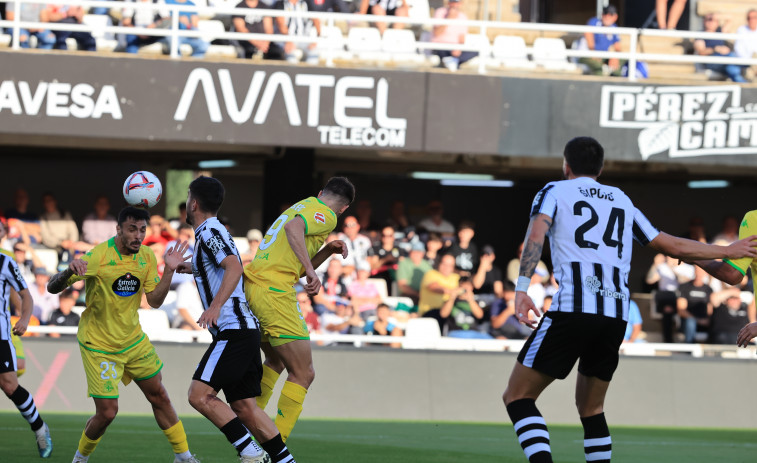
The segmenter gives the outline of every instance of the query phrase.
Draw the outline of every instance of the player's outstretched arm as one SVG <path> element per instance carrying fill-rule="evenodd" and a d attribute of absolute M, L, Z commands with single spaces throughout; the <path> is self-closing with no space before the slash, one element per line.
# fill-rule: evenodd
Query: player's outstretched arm
<path fill-rule="evenodd" d="M 314 269 L 320 267 L 332 254 L 341 254 L 343 258 L 346 258 L 348 254 L 348 249 L 346 243 L 341 240 L 336 240 L 326 244 L 323 248 L 319 250 L 311 260 L 311 264 Z"/>
<path fill-rule="evenodd" d="M 70 278 L 75 275 L 81 276 L 85 274 L 87 270 L 87 262 L 80 259 L 73 259 L 67 269 L 62 271 L 51 277 L 47 285 L 47 290 L 52 294 L 57 294 L 64 290 L 68 285 L 67 283 Z"/>
<path fill-rule="evenodd" d="M 535 270 L 541 258 L 545 237 L 552 224 L 552 220 L 547 214 L 536 214 L 531 218 L 526 235 L 523 251 L 521 255 L 519 277 L 516 287 L 515 308 L 516 315 L 519 321 L 533 328 L 536 324 L 536 320 L 531 320 L 529 316 L 529 312 L 533 312 L 538 317 L 542 316 L 540 312 L 535 306 L 532 300 L 527 294 L 527 290 Z"/>
<path fill-rule="evenodd" d="M 21 298 L 21 312 L 18 320 L 12 330 L 14 335 L 21 336 L 26 332 L 30 318 L 31 318 L 33 307 L 33 299 L 29 289 L 24 289 L 18 292 L 18 294 Z"/>
<path fill-rule="evenodd" d="M 298 216 L 285 224 L 284 228 L 288 242 L 292 250 L 300 262 L 304 269 L 307 282 L 305 289 L 308 295 L 314 295 L 318 293 L 321 287 L 321 283 L 316 274 L 306 247 L 305 236 L 305 223 L 302 217 Z"/>
<path fill-rule="evenodd" d="M 682 259 L 686 261 L 705 259 L 738 259 L 748 257 L 752 258 L 757 257 L 757 236 L 753 235 L 735 242 L 727 246 L 711 245 L 684 238 L 672 236 L 661 231 L 658 236 L 649 243 L 649 246 L 665 254 Z"/>
<path fill-rule="evenodd" d="M 691 262 L 691 263 L 698 266 L 714 277 L 722 281 L 731 285 L 738 285 L 743 280 L 744 276 L 740 271 L 727 262 L 715 260 L 699 260 Z"/>

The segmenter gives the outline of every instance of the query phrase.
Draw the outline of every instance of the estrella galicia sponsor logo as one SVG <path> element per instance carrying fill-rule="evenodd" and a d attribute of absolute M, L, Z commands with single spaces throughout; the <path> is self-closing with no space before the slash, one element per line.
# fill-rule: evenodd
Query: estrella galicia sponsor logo
<path fill-rule="evenodd" d="M 623 86 L 607 85 L 602 87 L 599 127 L 631 129 L 641 129 L 638 138 L 639 151 L 644 161 L 656 154 L 667 152 L 670 158 L 690 157 L 708 155 L 727 155 L 754 154 L 757 147 L 757 103 L 742 104 L 742 88 L 737 85 L 713 86 Z"/>
<path fill-rule="evenodd" d="M 595 276 L 587 276 L 584 280 L 584 284 L 587 289 L 593 294 L 599 293 L 602 297 L 608 297 L 621 300 L 627 300 L 628 296 L 620 292 L 610 290 L 602 288 L 602 284 L 600 280 Z"/>
<path fill-rule="evenodd" d="M 126 274 L 116 279 L 112 286 L 113 292 L 117 295 L 123 297 L 127 297 L 135 295 L 139 290 L 141 286 L 141 281 L 130 273 L 126 273 Z"/>
<path fill-rule="evenodd" d="M 605 199 L 610 201 L 614 201 L 612 192 L 603 192 L 601 188 L 585 188 L 579 187 L 579 192 L 585 197 L 590 198 Z"/>

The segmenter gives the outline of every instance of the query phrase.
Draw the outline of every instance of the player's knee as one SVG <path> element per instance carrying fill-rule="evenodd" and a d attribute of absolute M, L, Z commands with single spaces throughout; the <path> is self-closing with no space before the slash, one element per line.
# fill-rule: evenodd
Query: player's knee
<path fill-rule="evenodd" d="M 210 397 L 206 394 L 199 393 L 194 391 L 190 391 L 188 399 L 191 406 L 195 409 L 199 411 L 203 410 L 207 407 Z"/>
<path fill-rule="evenodd" d="M 114 420 L 117 415 L 118 411 L 118 405 L 116 405 L 99 408 L 96 413 L 102 421 L 104 421 L 106 426 L 110 424 Z"/>
<path fill-rule="evenodd" d="M 13 371 L 13 375 L 7 374 L 0 375 L 0 388 L 6 396 L 10 397 L 15 391 L 18 387 L 17 375 Z"/>
<path fill-rule="evenodd" d="M 509 405 L 509 404 L 517 399 L 512 392 L 510 388 L 507 388 L 504 392 L 502 396 L 503 404 L 504 402 L 505 406 Z"/>

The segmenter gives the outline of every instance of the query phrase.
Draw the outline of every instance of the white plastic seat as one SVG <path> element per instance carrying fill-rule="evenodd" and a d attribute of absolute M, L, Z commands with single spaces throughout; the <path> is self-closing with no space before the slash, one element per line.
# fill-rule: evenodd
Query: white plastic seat
<path fill-rule="evenodd" d="M 376 288 L 380 296 L 383 300 L 388 297 L 388 290 L 386 280 L 379 278 L 370 278 L 366 280 L 369 283 L 373 284 Z"/>
<path fill-rule="evenodd" d="M 381 51 L 382 44 L 381 35 L 377 28 L 369 27 L 355 27 L 349 30 L 347 41 L 347 48 L 354 58 L 365 61 L 386 61 L 389 57 Z"/>
<path fill-rule="evenodd" d="M 532 52 L 533 57 L 536 64 L 546 69 L 557 70 L 576 70 L 576 65 L 568 61 L 567 56 L 565 43 L 562 39 L 556 38 L 552 38 L 538 37 L 534 42 Z"/>
<path fill-rule="evenodd" d="M 415 35 L 410 29 L 387 29 L 384 33 L 382 39 L 382 50 L 390 56 L 392 61 L 396 63 L 415 64 L 422 64 L 427 61 L 426 57 L 418 52 Z"/>
<path fill-rule="evenodd" d="M 12 36 L 8 34 L 0 34 L 0 47 L 6 47 L 10 46 L 12 40 Z"/>
<path fill-rule="evenodd" d="M 325 60 L 342 59 L 349 59 L 352 55 L 345 50 L 345 40 L 342 32 L 340 28 L 335 26 L 322 26 L 321 31 L 321 38 L 325 40 L 318 45 L 319 52 L 319 56 Z"/>
<path fill-rule="evenodd" d="M 441 332 L 437 320 L 432 318 L 413 318 L 408 320 L 405 329 L 405 338 L 403 342 L 402 347 L 406 349 L 431 349 L 435 348 L 441 338 Z"/>
<path fill-rule="evenodd" d="M 82 18 L 82 24 L 92 27 L 91 35 L 96 39 L 105 37 L 105 33 L 104 28 L 108 25 L 109 19 L 109 15 L 91 14 L 85 14 Z"/>
<path fill-rule="evenodd" d="M 502 66 L 516 68 L 526 68 L 531 69 L 536 67 L 536 63 L 529 61 L 528 56 L 528 50 L 524 39 L 519 36 L 498 35 L 494 40 L 492 48 L 492 54 L 495 60 Z"/>
<path fill-rule="evenodd" d="M 143 330 L 151 340 L 162 340 L 170 328 L 168 316 L 164 311 L 153 309 L 139 309 L 138 313 L 140 324 Z"/>
<path fill-rule="evenodd" d="M 201 38 L 206 41 L 211 42 L 217 38 L 219 37 L 217 36 L 226 32 L 223 22 L 219 20 L 202 19 L 198 21 L 198 31 L 202 33 Z"/>

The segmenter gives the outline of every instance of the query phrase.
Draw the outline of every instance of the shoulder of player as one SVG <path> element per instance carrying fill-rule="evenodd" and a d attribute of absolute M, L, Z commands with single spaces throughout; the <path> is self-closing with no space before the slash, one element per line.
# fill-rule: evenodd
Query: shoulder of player
<path fill-rule="evenodd" d="M 749 211 L 745 214 L 741 224 L 742 227 L 753 227 L 757 226 L 757 210 L 751 210 L 753 211 Z"/>

